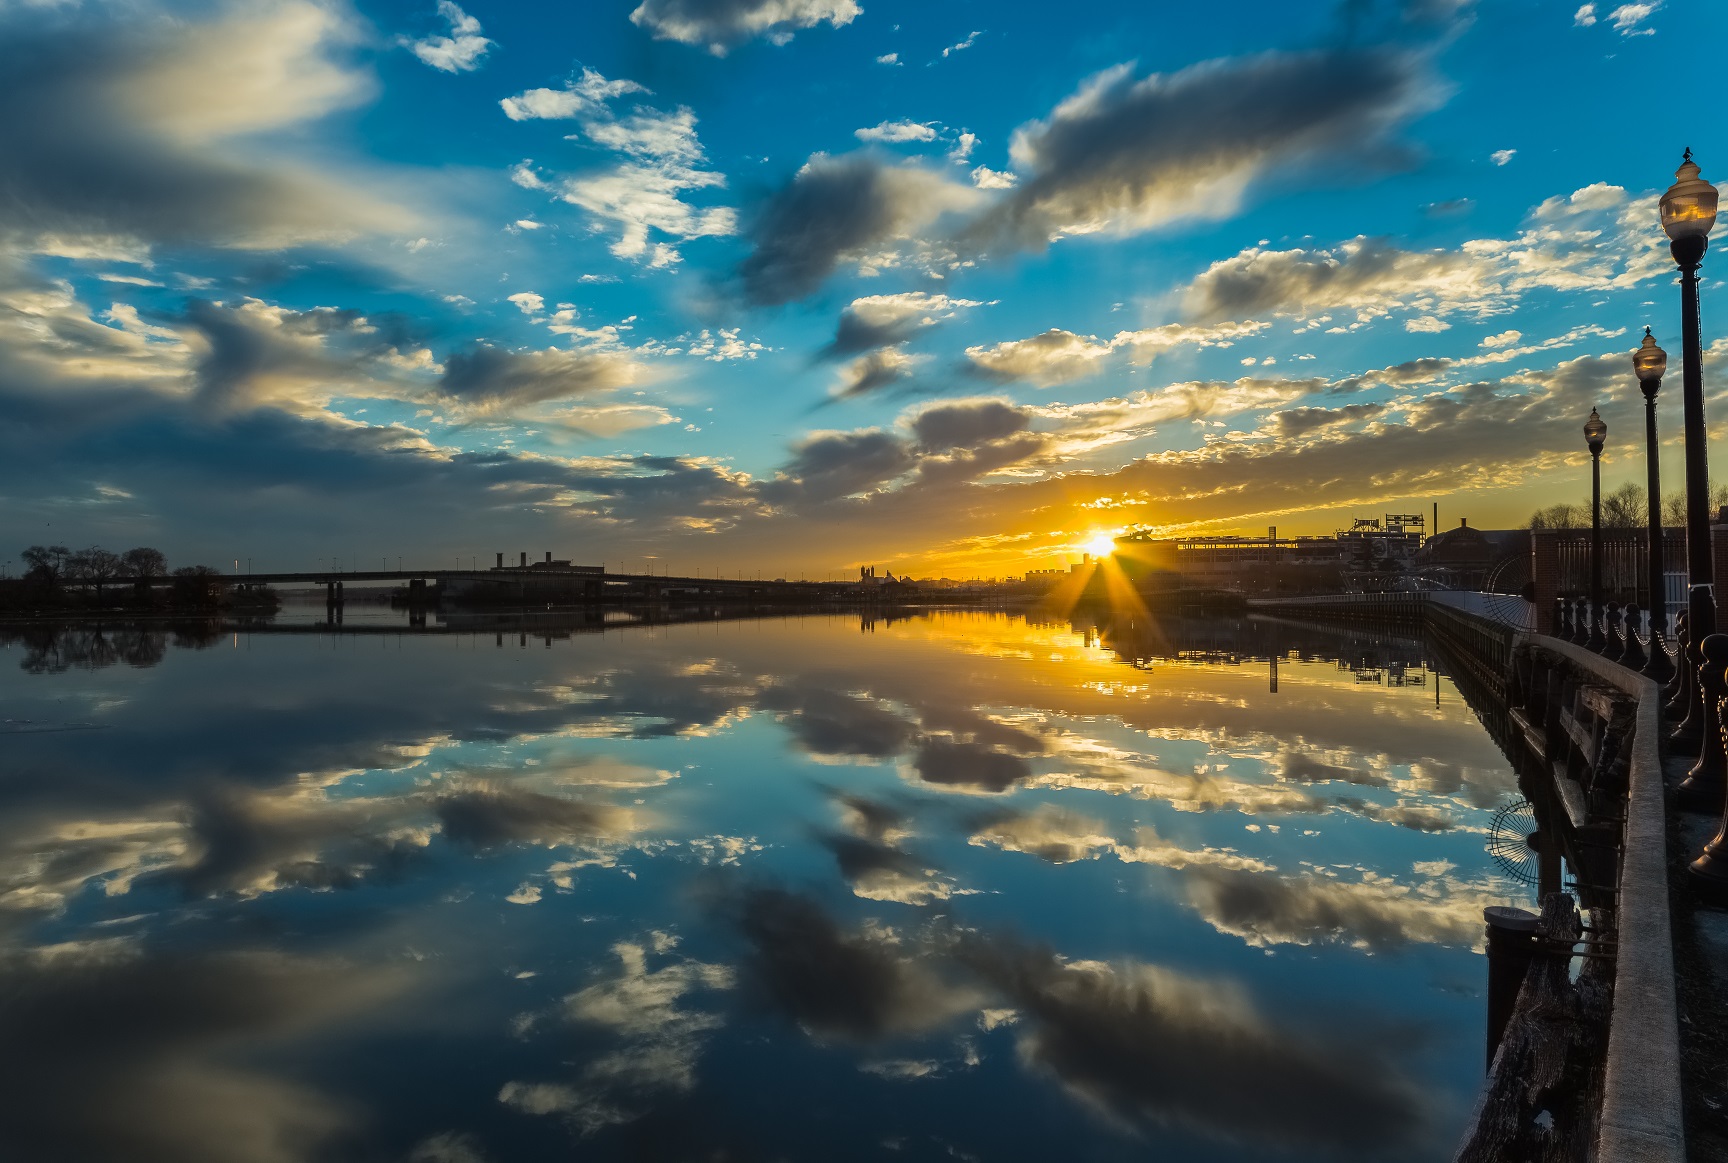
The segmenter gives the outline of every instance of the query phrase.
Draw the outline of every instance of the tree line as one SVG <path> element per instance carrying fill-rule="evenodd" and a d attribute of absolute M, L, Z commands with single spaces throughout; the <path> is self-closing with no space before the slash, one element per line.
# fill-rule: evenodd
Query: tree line
<path fill-rule="evenodd" d="M 206 565 L 187 565 L 169 571 L 166 555 L 153 547 L 136 547 L 118 553 L 96 546 L 76 551 L 60 545 L 32 545 L 20 553 L 25 573 L 18 584 L 28 599 L 58 605 L 77 598 L 100 606 L 106 599 L 105 589 L 117 580 L 173 578 L 169 597 L 174 605 L 213 606 L 221 602 L 222 590 L 219 571 Z M 140 601 L 148 599 L 152 591 L 141 585 L 133 595 Z"/>
<path fill-rule="evenodd" d="M 1603 528 L 1626 529 L 1643 529 L 1648 523 L 1647 491 L 1643 486 L 1629 482 L 1601 498 L 1601 520 Z M 1592 522 L 1591 504 L 1587 501 L 1581 504 L 1561 503 L 1534 511 L 1526 526 L 1533 530 L 1567 530 L 1590 529 Z M 1686 494 L 1681 490 L 1663 496 L 1661 503 L 1661 520 L 1665 527 L 1683 527 L 1686 523 Z M 1728 484 L 1716 486 L 1711 493 L 1710 508 L 1713 513 L 1728 502 Z"/>

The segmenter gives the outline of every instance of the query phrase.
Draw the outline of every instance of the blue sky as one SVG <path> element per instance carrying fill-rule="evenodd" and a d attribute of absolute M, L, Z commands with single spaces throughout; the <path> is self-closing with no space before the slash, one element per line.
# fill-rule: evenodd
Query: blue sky
<path fill-rule="evenodd" d="M 1639 407 L 1627 356 L 1645 323 L 1677 354 L 1677 301 L 1653 203 L 1689 144 L 1711 178 L 1728 162 L 1702 66 L 1681 54 L 1720 39 L 1725 17 L 1710 3 L 1583 4 L 1472 0 L 1237 5 L 1226 22 L 1193 5 L 892 4 L 881 0 L 652 0 L 574 5 L 71 2 L 0 9 L 0 538 L 2 558 L 31 543 L 159 544 L 174 559 L 291 567 L 323 558 L 440 561 L 521 549 L 620 565 L 822 574 L 874 563 L 918 573 L 1003 574 L 1059 563 L 1094 533 L 1134 523 L 1204 531 L 1325 531 L 1360 515 L 1440 504 L 1442 524 L 1507 525 L 1584 488 L 1583 417 L 1597 404 L 1611 427 L 1606 479 L 1643 479 Z M 1678 436 L 1678 375 L 1664 395 L 1663 423 Z"/>

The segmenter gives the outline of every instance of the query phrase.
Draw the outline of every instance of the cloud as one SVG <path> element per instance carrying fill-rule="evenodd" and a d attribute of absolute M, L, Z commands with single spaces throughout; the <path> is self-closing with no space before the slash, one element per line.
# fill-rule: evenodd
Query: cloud
<path fill-rule="evenodd" d="M 921 448 L 934 452 L 944 452 L 967 448 L 1019 435 L 1028 430 L 1032 417 L 1030 412 L 1004 400 L 986 398 L 938 403 L 924 407 L 913 414 L 910 423 L 911 430 Z"/>
<path fill-rule="evenodd" d="M 839 356 L 902 343 L 952 317 L 957 310 L 981 305 L 976 301 L 951 298 L 945 295 L 923 292 L 894 293 L 855 298 L 841 314 L 834 339 L 823 351 L 824 356 Z"/>
<path fill-rule="evenodd" d="M 1646 2 L 1622 4 L 1611 11 L 1607 16 L 1621 36 L 1653 35 L 1654 30 L 1639 27 L 1644 21 L 1661 7 L 1661 0 L 1650 0 Z"/>
<path fill-rule="evenodd" d="M 451 34 L 447 36 L 430 36 L 416 40 L 404 39 L 403 43 L 424 63 L 438 70 L 452 73 L 473 71 L 479 67 L 481 59 L 494 43 L 481 35 L 481 23 L 450 0 L 438 0 L 438 13 L 450 24 Z"/>
<path fill-rule="evenodd" d="M 1211 320 L 1273 314 L 1308 316 L 1324 311 L 1354 311 L 1357 319 L 1335 329 L 1348 330 L 1399 309 L 1440 320 L 1457 311 L 1481 316 L 1513 309 L 1523 293 L 1536 289 L 1598 291 L 1631 287 L 1667 272 L 1672 263 L 1648 223 L 1656 219 L 1649 195 L 1630 199 L 1622 188 L 1597 183 L 1544 201 L 1529 211 L 1522 229 L 1508 239 L 1474 238 L 1451 250 L 1406 251 L 1387 239 L 1358 237 L 1331 248 L 1247 249 L 1210 265 L 1182 293 L 1183 307 L 1194 319 Z"/>
<path fill-rule="evenodd" d="M 1502 149 L 1493 152 L 1490 156 L 1492 163 L 1498 167 L 1504 166 L 1510 162 L 1517 153 L 1517 149 Z"/>
<path fill-rule="evenodd" d="M 1299 1030 L 1264 1016 L 1246 993 L 1232 983 L 1192 978 L 1160 966 L 1134 962 L 1067 961 L 1048 951 L 979 939 L 962 944 L 960 957 L 1020 1011 L 1018 1057 L 1029 1069 L 1050 1074 L 1076 1098 L 1131 1125 L 1176 1126 L 1217 1140 L 1317 1147 L 1335 1151 L 1378 1152 L 1419 1143 L 1433 1116 L 1418 1087 L 1361 1036 L 1321 1035 Z M 1245 1108 L 1242 1095 L 1255 1096 Z"/>
<path fill-rule="evenodd" d="M 811 294 L 843 261 L 859 261 L 884 244 L 907 239 L 945 213 L 975 205 L 976 193 L 915 165 L 894 165 L 865 152 L 834 157 L 816 153 L 790 180 L 755 209 L 745 231 L 754 248 L 736 270 L 748 301 L 758 305 L 776 305 Z"/>
<path fill-rule="evenodd" d="M 432 807 L 447 839 L 476 848 L 489 848 L 508 843 L 527 843 L 551 846 L 621 838 L 634 829 L 634 815 L 626 809 L 540 793 L 513 785 L 479 786 L 439 797 Z"/>
<path fill-rule="evenodd" d="M 629 15 L 632 22 L 648 31 L 654 38 L 707 47 L 716 57 L 745 42 L 762 36 L 777 46 L 790 42 L 795 32 L 826 22 L 837 28 L 847 25 L 864 11 L 854 0 L 645 0 Z"/>
<path fill-rule="evenodd" d="M 1398 126 L 1439 99 L 1420 55 L 1391 48 L 1352 49 L 1269 54 L 1204 62 L 1173 73 L 1135 77 L 1131 65 L 1120 65 L 1091 77 L 1045 119 L 1021 126 L 1013 135 L 1010 153 L 1021 184 L 972 228 L 971 235 L 983 241 L 1001 239 L 1036 248 L 1065 235 L 1095 233 L 1134 234 L 1187 218 L 1225 218 L 1237 212 L 1252 184 L 1299 166 L 1385 160 L 1385 142 Z"/>
<path fill-rule="evenodd" d="M 1593 26 L 1597 21 L 1594 3 L 1584 3 L 1574 13 L 1574 25 L 1585 27 Z"/>
<path fill-rule="evenodd" d="M 696 131 L 697 118 L 686 105 L 670 111 L 637 104 L 629 115 L 619 116 L 607 102 L 626 94 L 650 92 L 631 80 L 609 80 L 590 68 L 563 90 L 535 89 L 501 101 L 501 108 L 511 120 L 579 118 L 583 134 L 595 144 L 630 158 L 607 169 L 547 180 L 526 162 L 512 170 L 512 179 L 526 188 L 546 191 L 620 230 L 611 250 L 614 256 L 644 261 L 653 269 L 677 264 L 682 257 L 672 245 L 652 240 L 654 231 L 678 240 L 730 235 L 736 231 L 736 213 L 731 207 L 696 208 L 682 199 L 685 192 L 726 186 L 724 174 L 700 168 L 707 158 Z"/>
<path fill-rule="evenodd" d="M 1451 325 L 1433 316 L 1421 316 L 1404 321 L 1404 327 L 1407 332 L 1432 334 L 1442 332 L 1449 329 Z"/>
<path fill-rule="evenodd" d="M 875 58 L 878 64 L 893 66 L 900 66 L 904 63 L 899 60 L 898 52 L 891 52 L 886 54 L 880 55 Z"/>
<path fill-rule="evenodd" d="M 943 49 L 940 54 L 942 58 L 946 58 L 955 53 L 968 49 L 974 45 L 983 32 L 975 30 L 962 40 Z"/>
<path fill-rule="evenodd" d="M 1288 878 L 1229 868 L 1194 869 L 1185 881 L 1190 904 L 1219 931 L 1234 934 L 1254 946 L 1339 942 L 1380 952 L 1416 943 L 1471 947 L 1482 940 L 1481 908 L 1500 901 L 1492 890 L 1456 888 L 1446 892 L 1441 884 L 1413 885 L 1370 874 L 1359 880 L 1344 880 L 1316 873 Z"/>
<path fill-rule="evenodd" d="M 156 20 L 114 9 L 99 19 L 59 19 L 22 12 L 9 21 L 0 54 L 0 146 L 7 196 L 0 210 L 0 240 L 48 253 L 121 254 L 131 259 L 159 244 L 275 249 L 309 242 L 346 240 L 367 231 L 412 226 L 413 216 L 403 209 L 386 210 L 362 188 L 346 187 L 275 139 L 267 151 L 254 140 L 261 135 L 299 128 L 372 97 L 376 86 L 370 75 L 341 61 L 345 50 L 361 34 L 343 8 L 285 0 L 279 4 L 230 6 L 209 19 Z"/>
<path fill-rule="evenodd" d="M 981 189 L 1011 189 L 1017 184 L 1017 175 L 1011 172 L 993 170 L 986 166 L 980 165 L 971 170 L 970 177 L 974 187 Z"/>
<path fill-rule="evenodd" d="M 1040 386 L 1053 386 L 1101 372 L 1106 356 L 1126 348 L 1136 363 L 1148 363 L 1161 353 L 1180 346 L 1228 347 L 1236 340 L 1265 330 L 1268 324 L 1227 322 L 1213 326 L 1168 324 L 1153 328 L 1120 332 L 1107 342 L 1054 327 L 1030 338 L 969 347 L 966 352 L 972 372 L 999 381 L 1026 380 Z"/>
<path fill-rule="evenodd" d="M 543 403 L 604 394 L 641 381 L 646 373 L 630 354 L 620 350 L 547 348 L 539 351 L 520 352 L 479 344 L 447 356 L 436 390 L 442 397 L 476 416 L 497 415 Z"/>
<path fill-rule="evenodd" d="M 854 136 L 865 142 L 897 143 L 910 142 L 928 142 L 935 139 L 936 131 L 928 125 L 904 120 L 882 122 L 873 127 L 854 130 Z"/>
<path fill-rule="evenodd" d="M 679 942 L 672 934 L 656 931 L 639 940 L 618 942 L 611 950 L 619 958 L 618 972 L 562 999 L 561 1015 L 566 1021 L 614 1035 L 617 1045 L 589 1060 L 572 1084 L 508 1082 L 499 1090 L 498 1101 L 530 1115 L 560 1114 L 584 1135 L 642 1118 L 671 1096 L 689 1093 L 697 1084 L 696 1068 L 707 1039 L 725 1023 L 720 1014 L 685 1007 L 682 1003 L 688 995 L 729 990 L 734 987 L 734 973 L 725 966 L 668 956 Z M 665 963 L 651 969 L 652 960 Z"/>
<path fill-rule="evenodd" d="M 745 982 L 759 999 L 818 1039 L 865 1043 L 920 1033 L 945 1024 L 979 1004 L 976 992 L 947 982 L 926 959 L 915 956 L 879 930 L 844 931 L 813 899 L 781 890 L 764 888 L 748 892 L 737 905 L 736 927 L 752 949 L 743 966 Z"/>
<path fill-rule="evenodd" d="M 289 1043 L 362 1018 L 405 984 L 399 973 L 372 969 L 362 973 L 334 958 L 305 958 L 264 951 L 149 953 L 118 941 L 10 953 L 0 960 L 0 987 L 11 1003 L 0 1014 L 0 1034 L 11 1051 L 2 1075 L 10 1099 L 0 1126 L 0 1153 L 16 1159 L 95 1160 L 125 1159 L 139 1163 L 307 1163 L 327 1156 L 337 1140 L 355 1128 L 354 1111 L 338 1097 L 234 1059 L 233 1046 Z"/>
<path fill-rule="evenodd" d="M 1522 333 L 1514 328 L 1486 337 L 1479 342 L 1480 347 L 1492 349 L 1503 348 L 1517 343 L 1522 337 Z"/>
<path fill-rule="evenodd" d="M 885 348 L 868 352 L 846 365 L 831 394 L 835 398 L 842 399 L 864 395 L 899 382 L 910 377 L 919 359 L 894 348 Z"/>

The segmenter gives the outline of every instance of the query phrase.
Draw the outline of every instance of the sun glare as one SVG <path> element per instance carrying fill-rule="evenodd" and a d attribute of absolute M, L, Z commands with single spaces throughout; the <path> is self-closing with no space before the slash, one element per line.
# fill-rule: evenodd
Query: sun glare
<path fill-rule="evenodd" d="M 1083 544 L 1084 551 L 1098 558 L 1108 557 L 1115 552 L 1114 536 L 1106 533 L 1100 533 L 1092 536 Z"/>

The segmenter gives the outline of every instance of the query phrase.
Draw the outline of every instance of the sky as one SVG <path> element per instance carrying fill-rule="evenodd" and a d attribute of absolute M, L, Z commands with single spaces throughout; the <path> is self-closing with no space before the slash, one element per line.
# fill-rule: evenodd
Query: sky
<path fill-rule="evenodd" d="M 160 546 L 174 563 L 262 569 L 456 565 L 524 551 L 620 569 L 851 577 L 862 564 L 925 576 L 1005 576 L 1065 564 L 1100 533 L 1321 533 L 1384 512 L 1439 512 L 1441 526 L 1517 527 L 1538 507 L 1589 495 L 1582 422 L 1595 405 L 1610 425 L 1603 484 L 1644 480 L 1642 406 L 1628 357 L 1647 324 L 1672 356 L 1661 404 L 1664 480 L 1680 483 L 1678 295 L 1654 203 L 1690 145 L 1709 179 L 1728 175 L 1728 146 L 1698 47 L 1722 41 L 1728 13 L 1709 0 L 1581 4 L 1520 0 L 1243 1 L 1228 9 L 1159 0 L 1057 6 L 1008 0 L 590 0 L 577 4 L 266 0 L 0 0 L 0 568 L 30 544 Z M 1718 274 L 1705 257 L 1703 314 L 1708 378 Z"/>

